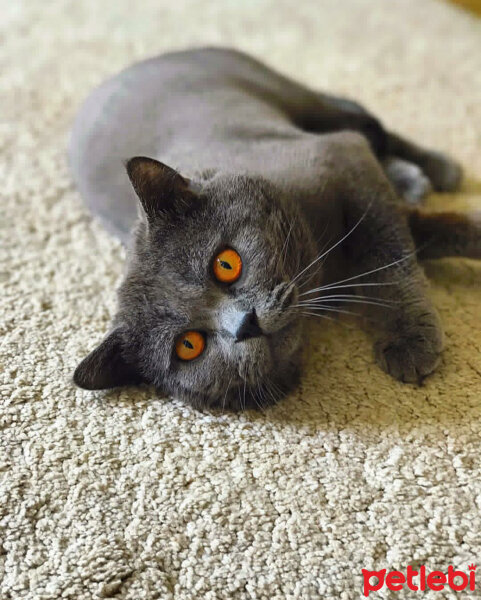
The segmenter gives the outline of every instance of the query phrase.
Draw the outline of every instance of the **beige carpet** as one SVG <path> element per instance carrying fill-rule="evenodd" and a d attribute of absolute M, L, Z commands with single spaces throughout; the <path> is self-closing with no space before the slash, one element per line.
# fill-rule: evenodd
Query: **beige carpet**
<path fill-rule="evenodd" d="M 451 563 L 466 572 L 468 563 L 479 562 L 481 550 L 481 265 L 459 259 L 426 265 L 447 334 L 447 349 L 438 372 L 419 389 L 392 381 L 373 364 L 368 340 L 359 332 L 324 322 L 314 323 L 304 380 L 297 392 L 266 414 L 206 415 L 144 390 L 93 394 L 75 389 L 69 380 L 76 363 L 104 334 L 114 307 L 114 289 L 122 269 L 123 251 L 87 214 L 72 183 L 65 155 L 67 133 L 77 106 L 93 85 L 132 61 L 169 49 L 208 43 L 234 45 L 311 84 L 360 98 L 394 127 L 420 141 L 457 155 L 467 170 L 467 182 L 459 196 L 430 198 L 429 207 L 480 208 L 481 200 L 481 25 L 473 16 L 433 0 L 300 0 L 144 1 L 135 5 L 127 0 L 1 2 L 0 60 L 1 110 L 1 277 L 2 355 L 0 433 L 0 600 L 98 599 L 360 599 L 363 569 L 404 568 L 409 564 L 446 570 Z M 385 588 L 373 598 L 409 598 L 408 591 L 389 595 Z M 424 598 L 455 598 L 448 591 L 419 594 Z"/>

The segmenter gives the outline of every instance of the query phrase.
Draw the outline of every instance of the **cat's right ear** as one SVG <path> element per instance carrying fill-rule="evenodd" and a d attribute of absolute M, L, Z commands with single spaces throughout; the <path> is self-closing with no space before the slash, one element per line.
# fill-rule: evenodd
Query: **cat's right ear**
<path fill-rule="evenodd" d="M 186 205 L 196 198 L 190 186 L 190 182 L 170 167 L 154 159 L 138 156 L 127 161 L 126 166 L 127 173 L 134 189 L 140 201 L 148 220 L 152 221 L 159 214 L 172 212 L 181 207 Z"/>
<path fill-rule="evenodd" d="M 73 380 L 76 385 L 84 389 L 91 390 L 107 389 L 116 387 L 139 384 L 142 380 L 135 366 L 125 359 L 123 354 L 122 333 L 121 329 L 117 328 L 108 334 L 96 349 L 91 352 L 78 366 L 75 371 L 73 376 Z"/>

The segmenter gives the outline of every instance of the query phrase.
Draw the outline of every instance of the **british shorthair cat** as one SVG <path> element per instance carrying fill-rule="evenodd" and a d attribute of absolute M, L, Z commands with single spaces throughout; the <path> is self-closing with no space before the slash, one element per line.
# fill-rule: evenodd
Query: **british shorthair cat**
<path fill-rule="evenodd" d="M 73 381 L 82 388 L 93 389 L 148 383 L 199 408 L 219 406 L 236 409 L 273 403 L 292 388 L 299 374 L 300 356 L 308 333 L 306 324 L 311 316 L 329 317 L 349 311 L 346 306 L 362 308 L 374 334 L 374 355 L 381 368 L 400 381 L 419 382 L 436 368 L 443 346 L 442 324 L 428 296 L 419 258 L 449 256 L 481 257 L 481 230 L 478 221 L 456 214 L 426 214 L 414 207 L 432 188 L 438 191 L 455 191 L 461 180 L 461 167 L 444 155 L 418 147 L 385 129 L 378 119 L 354 102 L 310 90 L 282 76 L 240 52 L 224 49 L 202 49 L 163 55 L 129 67 L 96 89 L 82 106 L 74 126 L 70 155 L 76 183 L 91 211 L 126 244 L 130 236 L 126 274 L 118 292 L 118 308 L 108 336 L 77 367 Z"/>

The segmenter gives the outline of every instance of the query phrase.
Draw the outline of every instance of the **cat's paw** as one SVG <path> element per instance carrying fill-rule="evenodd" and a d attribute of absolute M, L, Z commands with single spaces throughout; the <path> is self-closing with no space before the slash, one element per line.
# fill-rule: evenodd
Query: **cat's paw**
<path fill-rule="evenodd" d="M 411 325 L 396 332 L 391 332 L 376 342 L 374 346 L 375 359 L 384 371 L 400 381 L 420 384 L 424 378 L 434 371 L 439 363 L 442 350 L 444 336 L 436 314 L 430 314 L 428 320 L 424 317 L 420 323 Z"/>
<path fill-rule="evenodd" d="M 431 184 L 429 179 L 425 175 L 421 168 L 415 164 L 395 157 L 390 157 L 384 164 L 386 173 L 399 196 L 411 204 L 418 204 L 431 192 Z"/>
<path fill-rule="evenodd" d="M 429 178 L 435 190 L 441 192 L 449 192 L 456 191 L 460 186 L 463 174 L 461 166 L 455 161 L 443 153 L 437 152 L 430 152 L 428 158 L 424 161 L 422 166 L 424 171 Z"/>

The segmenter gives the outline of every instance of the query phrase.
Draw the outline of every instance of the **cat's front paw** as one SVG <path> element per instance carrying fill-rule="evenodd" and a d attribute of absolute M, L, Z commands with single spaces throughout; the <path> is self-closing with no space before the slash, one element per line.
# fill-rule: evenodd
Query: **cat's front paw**
<path fill-rule="evenodd" d="M 374 346 L 374 352 L 377 362 L 386 373 L 401 381 L 420 384 L 424 378 L 434 371 L 438 364 L 443 347 L 443 332 L 436 314 L 432 314 L 430 319 L 402 328 L 395 332 L 391 332 L 376 342 Z"/>

